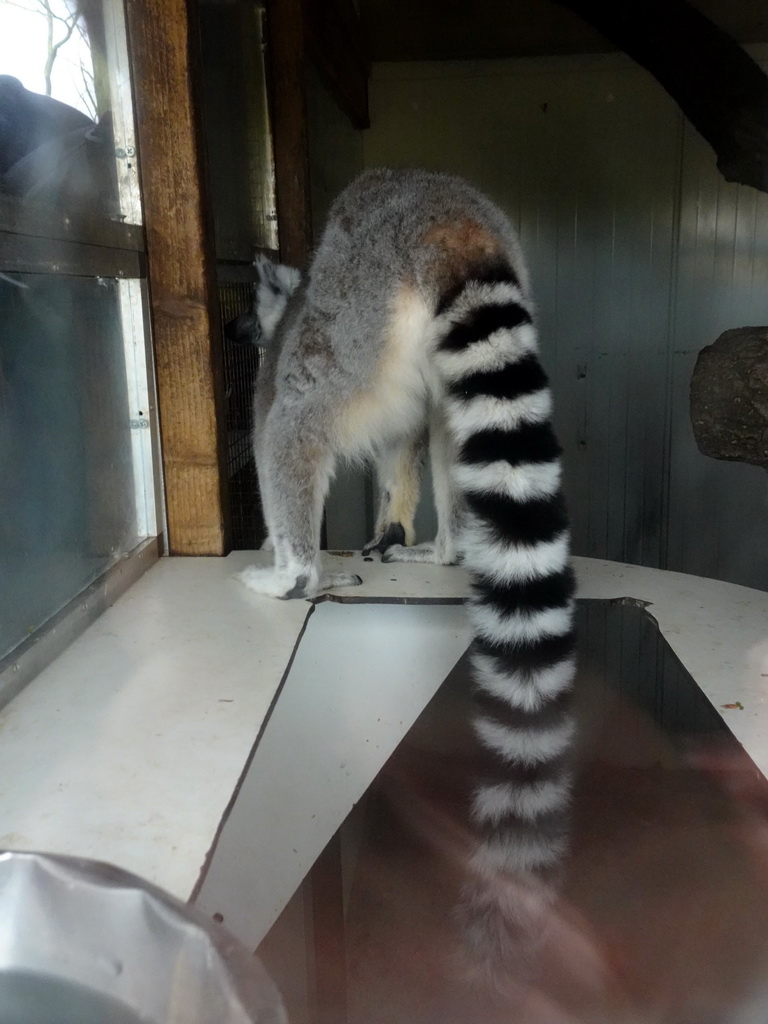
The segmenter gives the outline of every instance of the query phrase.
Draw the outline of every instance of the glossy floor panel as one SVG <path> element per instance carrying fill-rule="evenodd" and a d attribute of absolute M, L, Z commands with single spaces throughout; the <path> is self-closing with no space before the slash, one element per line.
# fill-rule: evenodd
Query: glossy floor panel
<path fill-rule="evenodd" d="M 464 809 L 474 756 L 468 729 L 465 678 L 454 672 L 390 760 L 369 795 L 366 834 L 347 911 L 350 1024 L 641 1024 L 756 1024 L 768 1018 L 768 832 L 764 781 L 686 676 L 647 630 L 640 610 L 594 607 L 582 611 L 583 654 L 579 686 L 581 737 L 571 822 L 571 842 L 559 895 L 551 910 L 539 946 L 509 965 L 504 994 L 463 978 L 461 945 L 454 917 L 456 894 L 466 877 L 467 842 Z M 667 718 L 663 729 L 653 716 Z"/>

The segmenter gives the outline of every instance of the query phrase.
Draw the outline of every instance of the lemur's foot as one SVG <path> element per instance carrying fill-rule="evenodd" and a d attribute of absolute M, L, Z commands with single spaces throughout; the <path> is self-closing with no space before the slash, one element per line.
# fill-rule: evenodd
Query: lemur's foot
<path fill-rule="evenodd" d="M 395 544 L 386 549 L 382 555 L 382 562 L 389 563 L 393 562 L 408 563 L 426 563 L 448 565 L 456 564 L 458 560 L 456 553 L 444 550 L 442 546 L 434 542 L 427 542 L 409 547 L 399 544 Z"/>
<path fill-rule="evenodd" d="M 410 547 L 399 544 L 394 544 L 387 548 L 382 555 L 382 562 L 387 563 L 393 562 L 408 563 L 435 563 L 435 553 L 434 544 L 424 543 Z"/>
<path fill-rule="evenodd" d="M 378 551 L 383 555 L 386 550 L 393 546 L 404 546 L 406 541 L 406 534 L 405 529 L 400 522 L 391 522 L 377 532 L 373 539 L 366 544 L 362 550 L 362 555 L 368 555 L 374 551 Z"/>
<path fill-rule="evenodd" d="M 323 591 L 337 587 L 358 586 L 362 584 L 363 580 L 359 575 L 351 572 L 338 571 L 336 572 L 323 573 L 320 580 L 319 589 Z"/>
<path fill-rule="evenodd" d="M 293 571 L 281 572 L 271 568 L 267 569 L 249 566 L 237 576 L 243 584 L 255 593 L 279 599 L 308 598 L 314 596 L 317 591 L 317 586 L 311 587 L 311 573 L 302 574 Z"/>
<path fill-rule="evenodd" d="M 316 571 L 279 571 L 272 568 L 267 569 L 250 566 L 243 570 L 238 577 L 244 585 L 254 592 L 262 595 L 285 600 L 292 599 L 313 598 L 321 591 L 336 587 L 361 585 L 362 580 L 359 575 L 345 571 L 324 573 L 318 578 Z"/>

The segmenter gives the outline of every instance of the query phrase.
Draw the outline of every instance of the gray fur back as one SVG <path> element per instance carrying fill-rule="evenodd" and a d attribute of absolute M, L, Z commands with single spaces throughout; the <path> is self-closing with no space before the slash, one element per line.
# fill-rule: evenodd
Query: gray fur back
<path fill-rule="evenodd" d="M 337 197 L 329 212 L 328 221 L 307 273 L 304 288 L 296 294 L 275 337 L 281 353 L 264 375 L 278 373 L 299 383 L 311 377 L 317 404 L 333 403 L 368 383 L 380 350 L 381 340 L 391 312 L 391 299 L 401 284 L 412 283 L 430 307 L 436 310 L 440 299 L 440 284 L 433 271 L 434 253 L 423 243 L 424 236 L 436 225 L 470 217 L 501 241 L 506 258 L 530 301 L 528 276 L 515 232 L 501 211 L 468 183 L 454 176 L 416 170 L 372 170 L 361 175 Z"/>

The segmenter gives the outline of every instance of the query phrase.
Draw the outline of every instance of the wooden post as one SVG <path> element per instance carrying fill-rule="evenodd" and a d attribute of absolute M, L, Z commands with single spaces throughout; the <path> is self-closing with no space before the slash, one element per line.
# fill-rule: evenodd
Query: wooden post
<path fill-rule="evenodd" d="M 204 147 L 200 129 L 201 106 L 197 89 L 199 37 L 196 21 L 196 5 L 182 0 L 128 0 L 127 15 L 136 102 L 137 129 L 148 255 L 148 271 L 157 377 L 170 552 L 182 555 L 220 555 L 226 553 L 227 489 L 222 471 L 225 440 L 222 352 L 215 274 L 213 231 L 205 181 Z"/>
<path fill-rule="evenodd" d="M 305 76 L 304 24 L 301 0 L 271 0 L 267 12 L 267 56 L 271 99 L 279 244 L 281 261 L 302 268 L 310 250 L 312 238 Z"/>

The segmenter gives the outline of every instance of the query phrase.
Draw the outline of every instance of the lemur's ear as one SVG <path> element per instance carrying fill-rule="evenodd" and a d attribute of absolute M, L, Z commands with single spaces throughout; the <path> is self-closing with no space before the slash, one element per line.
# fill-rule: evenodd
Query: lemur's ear
<path fill-rule="evenodd" d="M 301 280 L 301 273 L 292 266 L 288 266 L 284 263 L 276 263 L 262 253 L 258 253 L 253 263 L 259 276 L 259 284 L 263 285 L 276 295 L 283 295 L 287 298 L 295 292 Z"/>
<path fill-rule="evenodd" d="M 254 266 L 257 272 L 259 283 L 267 286 L 275 291 L 279 291 L 277 276 L 277 264 L 264 254 L 257 253 L 254 262 Z"/>
<path fill-rule="evenodd" d="M 274 262 L 262 254 L 258 254 L 254 262 L 259 278 L 259 282 L 256 292 L 255 310 L 260 326 L 260 335 L 259 344 L 265 345 L 270 341 L 285 311 L 289 299 L 301 281 L 301 273 L 294 268 Z"/>
<path fill-rule="evenodd" d="M 300 271 L 286 265 L 276 263 L 263 254 L 257 254 L 254 263 L 259 277 L 260 283 L 268 288 L 277 295 L 283 294 L 287 299 L 293 292 L 301 281 Z"/>
<path fill-rule="evenodd" d="M 253 303 L 251 309 L 228 323 L 225 327 L 226 336 L 232 341 L 248 343 L 260 346 L 268 345 L 285 311 L 290 297 L 301 282 L 301 273 L 294 268 L 276 263 L 263 254 L 257 254 L 253 262 L 258 276 L 258 282 L 253 287 Z"/>

